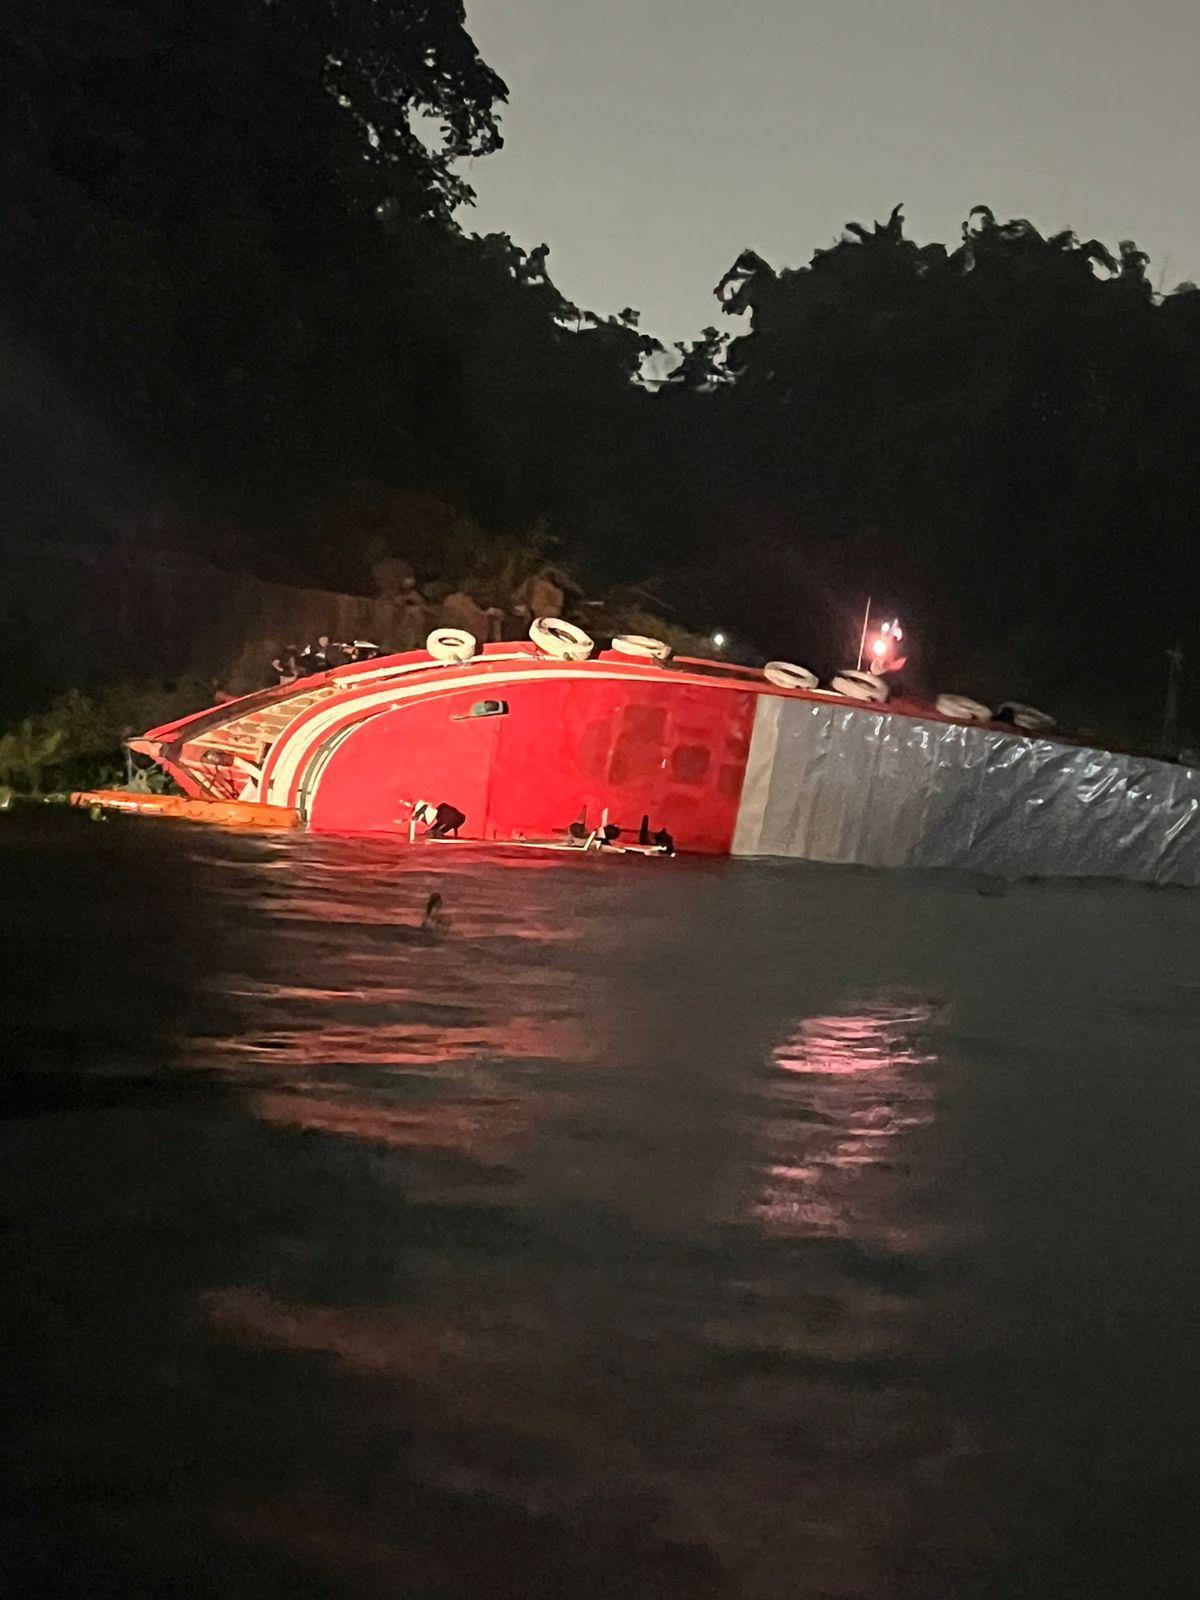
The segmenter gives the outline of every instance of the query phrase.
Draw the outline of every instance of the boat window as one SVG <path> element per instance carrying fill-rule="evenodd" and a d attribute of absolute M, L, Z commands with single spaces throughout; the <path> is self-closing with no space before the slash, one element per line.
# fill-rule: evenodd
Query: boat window
<path fill-rule="evenodd" d="M 700 783 L 705 777 L 710 767 L 710 751 L 701 745 L 678 745 L 672 750 L 670 758 L 670 769 L 673 780 L 682 783 Z"/>
<path fill-rule="evenodd" d="M 507 715 L 509 710 L 508 703 L 503 700 L 483 700 L 473 704 L 468 714 L 470 718 L 486 717 Z"/>

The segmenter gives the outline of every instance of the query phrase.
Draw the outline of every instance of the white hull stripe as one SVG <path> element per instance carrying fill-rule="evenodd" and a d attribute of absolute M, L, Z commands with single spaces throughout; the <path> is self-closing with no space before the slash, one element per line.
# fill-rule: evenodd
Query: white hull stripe
<path fill-rule="evenodd" d="M 390 710 L 405 701 L 421 697 L 434 698 L 477 685 L 499 689 L 505 685 L 522 682 L 576 680 L 620 680 L 638 682 L 661 680 L 661 671 L 653 667 L 614 668 L 582 665 L 573 670 L 556 663 L 520 672 L 490 673 L 470 672 L 409 685 L 393 684 L 356 697 L 325 703 L 316 714 L 284 730 L 275 748 L 279 753 L 267 779 L 265 794 L 245 794 L 245 798 L 264 799 L 269 803 L 294 804 L 293 795 L 305 766 L 329 734 L 345 721 L 354 721 L 373 708 Z M 720 691 L 755 692 L 752 685 L 736 681 L 729 683 L 715 681 L 708 686 Z"/>

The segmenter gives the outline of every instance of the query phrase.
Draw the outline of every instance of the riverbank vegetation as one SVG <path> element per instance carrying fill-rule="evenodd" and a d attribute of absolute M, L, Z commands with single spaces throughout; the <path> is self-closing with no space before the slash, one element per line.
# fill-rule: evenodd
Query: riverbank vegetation
<path fill-rule="evenodd" d="M 210 687 L 196 678 L 142 683 L 116 682 L 90 692 L 70 689 L 39 714 L 21 718 L 0 735 L 0 785 L 17 793 L 36 795 L 51 791 L 124 785 L 128 776 L 123 743 L 130 736 L 202 707 L 211 696 Z"/>

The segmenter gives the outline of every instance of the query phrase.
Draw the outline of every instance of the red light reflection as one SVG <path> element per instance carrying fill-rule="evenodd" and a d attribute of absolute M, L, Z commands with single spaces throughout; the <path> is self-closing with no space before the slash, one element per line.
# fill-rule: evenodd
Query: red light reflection
<path fill-rule="evenodd" d="M 883 1003 L 861 1011 L 805 1018 L 772 1052 L 772 1065 L 788 1078 L 774 1081 L 772 1112 L 763 1134 L 767 1147 L 766 1184 L 757 1209 L 769 1228 L 805 1236 L 843 1238 L 870 1246 L 905 1249 L 923 1241 L 926 1224 L 913 1213 L 913 1189 L 906 1164 L 909 1139 L 934 1119 L 934 1091 L 928 1068 L 934 1058 L 920 1043 L 935 1020 L 930 1006 Z"/>

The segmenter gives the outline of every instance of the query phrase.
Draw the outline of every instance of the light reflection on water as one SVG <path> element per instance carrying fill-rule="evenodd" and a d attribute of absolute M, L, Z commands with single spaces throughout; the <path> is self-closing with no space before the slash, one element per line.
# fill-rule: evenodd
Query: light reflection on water
<path fill-rule="evenodd" d="M 929 1048 L 935 1008 L 925 1000 L 906 1004 L 890 997 L 838 1015 L 807 1016 L 772 1052 L 772 1066 L 787 1077 L 777 1078 L 763 1135 L 768 1148 L 768 1175 L 759 1211 L 768 1227 L 806 1237 L 844 1238 L 900 1250 L 930 1245 L 930 1225 L 913 1220 L 906 1139 L 931 1123 L 936 1113 L 936 1061 Z"/>
<path fill-rule="evenodd" d="M 184 1594 L 201 1571 L 227 1596 L 735 1597 L 739 1600 L 895 1600 L 1035 1593 L 1044 1573 L 1089 1596 L 1104 1593 L 1110 1566 L 1092 1554 L 1118 1506 L 1139 1506 L 1193 1437 L 1178 1385 L 1197 1363 L 1185 1334 L 1175 1220 L 1195 1206 L 1193 902 L 1115 894 L 1124 936 L 1116 951 L 1090 898 L 1032 890 L 981 898 L 968 883 L 714 864 L 489 859 L 296 839 L 240 840 L 120 826 L 5 836 L 24 960 L 3 968 L 23 1107 L 4 1127 L 14 1355 L 5 1463 L 23 1490 L 25 1593 L 77 1592 L 74 1551 L 87 1549 L 102 1593 Z M 1085 1466 L 1121 1448 L 1133 1462 L 1117 1493 L 1078 1494 Z M 1088 1374 L 1141 1374 L 1118 1417 L 1092 1396 Z M 444 942 L 416 936 L 425 897 L 436 885 L 454 921 Z M 1123 1046 L 1135 1014 L 1139 1059 L 1155 1062 L 1155 1096 L 1133 1091 Z M 887 951 L 864 950 L 861 928 L 890 927 Z"/>

